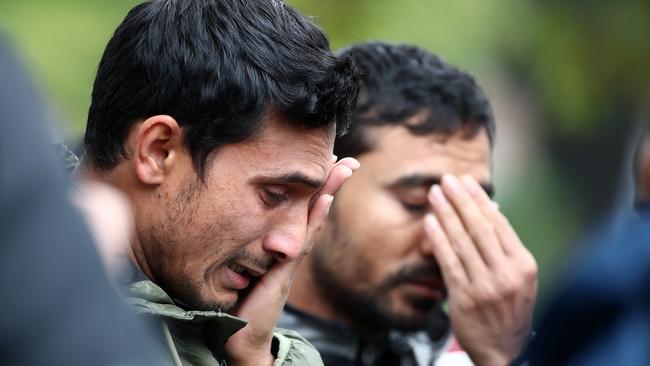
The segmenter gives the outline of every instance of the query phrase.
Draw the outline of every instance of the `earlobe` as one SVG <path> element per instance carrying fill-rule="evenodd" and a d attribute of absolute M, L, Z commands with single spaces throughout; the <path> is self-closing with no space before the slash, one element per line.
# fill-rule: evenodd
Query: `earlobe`
<path fill-rule="evenodd" d="M 135 127 L 134 135 L 133 156 L 137 177 L 142 183 L 156 185 L 161 184 L 169 173 L 174 164 L 179 149 L 182 148 L 182 136 L 181 129 L 175 119 L 167 115 L 156 115 L 145 120 Z"/>

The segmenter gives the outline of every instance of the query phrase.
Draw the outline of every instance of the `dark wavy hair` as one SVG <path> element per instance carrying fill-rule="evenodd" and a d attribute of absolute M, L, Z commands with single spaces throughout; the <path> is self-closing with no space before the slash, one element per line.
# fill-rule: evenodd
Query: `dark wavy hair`
<path fill-rule="evenodd" d="M 166 114 L 174 117 L 182 128 L 184 141 L 192 155 L 195 168 L 202 178 L 208 155 L 223 145 L 247 139 L 260 129 L 264 115 L 273 110 L 280 111 L 292 122 L 310 129 L 335 125 L 339 135 L 347 130 L 358 93 L 359 73 L 352 59 L 347 56 L 337 57 L 332 53 L 326 36 L 312 21 L 278 0 L 152 0 L 134 7 L 115 31 L 103 54 L 94 83 L 84 142 L 87 154 L 96 168 L 109 171 L 127 156 L 123 143 L 136 121 L 158 114 Z"/>
<path fill-rule="evenodd" d="M 362 132 L 366 127 L 388 125 L 403 125 L 414 134 L 420 135 L 434 133 L 449 135 L 459 131 L 464 131 L 467 137 L 473 137 L 481 128 L 485 128 L 491 144 L 494 138 L 495 125 L 491 107 L 484 93 L 472 76 L 446 63 L 436 56 L 423 49 L 411 45 L 383 43 L 373 41 L 350 46 L 339 51 L 341 57 L 353 57 L 363 73 L 361 90 L 348 134 L 337 139 L 334 150 L 337 156 L 357 156 L 372 149 L 371 143 Z M 425 116 L 414 123 L 412 118 L 421 114 Z"/>

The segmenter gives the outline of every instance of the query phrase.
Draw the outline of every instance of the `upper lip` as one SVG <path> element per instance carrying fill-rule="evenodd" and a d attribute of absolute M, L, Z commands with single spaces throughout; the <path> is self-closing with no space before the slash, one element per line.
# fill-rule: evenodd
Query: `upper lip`
<path fill-rule="evenodd" d="M 434 277 L 423 277 L 413 278 L 408 281 L 408 282 L 419 283 L 423 283 L 428 285 L 432 285 L 436 287 L 440 287 L 445 285 L 441 278 L 433 276 Z"/>
<path fill-rule="evenodd" d="M 240 263 L 235 263 L 238 265 L 242 267 L 249 275 L 253 277 L 257 277 L 261 276 L 266 272 L 263 270 L 257 269 L 257 268 Z"/>

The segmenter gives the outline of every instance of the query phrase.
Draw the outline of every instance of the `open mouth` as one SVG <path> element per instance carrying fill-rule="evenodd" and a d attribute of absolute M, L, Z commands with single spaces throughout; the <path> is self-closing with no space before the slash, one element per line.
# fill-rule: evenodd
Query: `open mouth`
<path fill-rule="evenodd" d="M 261 272 L 254 269 L 253 268 L 245 267 L 237 263 L 230 263 L 228 266 L 229 270 L 230 269 L 234 272 L 240 275 L 245 276 L 252 278 L 258 277 L 262 275 L 262 273 Z"/>

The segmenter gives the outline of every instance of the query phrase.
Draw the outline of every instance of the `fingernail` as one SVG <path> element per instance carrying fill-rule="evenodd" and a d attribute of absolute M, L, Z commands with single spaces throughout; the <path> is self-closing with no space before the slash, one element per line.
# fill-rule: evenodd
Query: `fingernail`
<path fill-rule="evenodd" d="M 346 177 L 347 178 L 351 177 L 353 173 L 353 170 L 348 167 L 345 167 L 348 169 L 344 169 L 345 173 L 344 173 Z"/>
<path fill-rule="evenodd" d="M 444 174 L 442 178 L 442 183 L 451 193 L 456 194 L 460 192 L 460 181 L 454 176 L 450 174 Z"/>
<path fill-rule="evenodd" d="M 360 168 L 361 165 L 359 161 L 355 159 L 352 158 L 353 162 L 353 170 L 355 170 L 359 168 Z"/>
<path fill-rule="evenodd" d="M 429 200 L 434 204 L 441 206 L 446 205 L 447 203 L 446 199 L 439 185 L 438 184 L 434 184 L 430 190 L 429 193 Z"/>
<path fill-rule="evenodd" d="M 493 209 L 496 211 L 499 211 L 500 209 L 500 207 L 498 203 L 494 201 L 491 201 Z"/>
<path fill-rule="evenodd" d="M 327 200 L 329 201 L 327 205 L 326 212 L 326 214 L 329 214 L 330 209 L 332 205 L 334 198 L 334 196 L 332 195 L 326 194 L 328 195 L 325 195 Z"/>
<path fill-rule="evenodd" d="M 338 159 L 339 158 L 335 155 L 332 155 L 332 163 L 336 163 Z"/>

